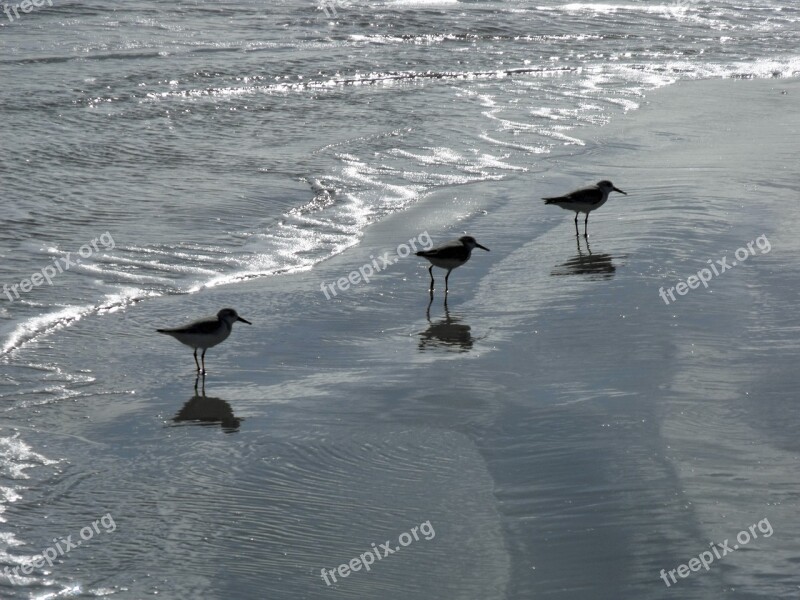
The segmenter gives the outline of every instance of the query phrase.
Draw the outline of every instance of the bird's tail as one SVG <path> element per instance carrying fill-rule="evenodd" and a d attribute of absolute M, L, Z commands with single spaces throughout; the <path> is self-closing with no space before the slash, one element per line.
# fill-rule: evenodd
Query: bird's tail
<path fill-rule="evenodd" d="M 551 197 L 549 198 L 541 198 L 544 200 L 544 204 L 554 204 L 560 199 L 558 198 Z"/>
<path fill-rule="evenodd" d="M 416 256 L 425 257 L 429 256 L 430 255 L 430 251 L 422 250 L 424 251 L 419 251 L 415 253 Z"/>

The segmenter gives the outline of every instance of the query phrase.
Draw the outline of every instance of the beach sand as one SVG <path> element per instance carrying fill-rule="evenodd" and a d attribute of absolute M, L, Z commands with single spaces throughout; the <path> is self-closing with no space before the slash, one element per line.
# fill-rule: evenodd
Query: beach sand
<path fill-rule="evenodd" d="M 64 370 L 87 378 L 71 402 L 25 408 L 23 438 L 69 460 L 50 468 L 37 494 L 63 507 L 56 532 L 29 500 L 15 522 L 42 545 L 110 511 L 118 528 L 81 549 L 80 573 L 67 560 L 57 571 L 59 579 L 117 570 L 114 580 L 82 581 L 87 587 L 125 587 L 115 598 L 140 598 L 157 590 L 166 598 L 668 598 L 779 598 L 796 594 L 800 545 L 796 373 L 798 349 L 797 273 L 799 82 L 782 80 L 684 82 L 654 92 L 640 109 L 583 135 L 588 144 L 530 166 L 505 180 L 447 190 L 369 228 L 359 245 L 307 271 L 140 303 L 126 311 L 89 318 L 51 337 L 37 352 L 72 347 L 74 360 Z M 443 271 L 436 270 L 438 288 L 428 316 L 428 263 L 411 255 L 329 300 L 320 289 L 425 232 L 438 244 L 459 235 L 466 230 L 492 251 L 479 251 L 451 276 L 448 310 L 442 305 Z M 153 331 L 213 312 L 230 305 L 254 325 L 237 324 L 229 341 L 208 351 L 205 394 L 194 389 L 192 351 Z M 540 200 L 605 177 L 624 190 L 590 217 L 588 242 L 574 235 L 572 215 Z M 766 517 L 775 531 L 667 588 L 658 573 L 674 568 Z M 319 570 L 332 569 L 428 520 L 435 533 L 328 587 Z M 658 288 L 672 286 L 761 236 L 771 244 L 702 286 L 665 305 Z M 218 414 L 227 426 L 177 426 L 171 418 L 184 408 L 184 416 Z"/>

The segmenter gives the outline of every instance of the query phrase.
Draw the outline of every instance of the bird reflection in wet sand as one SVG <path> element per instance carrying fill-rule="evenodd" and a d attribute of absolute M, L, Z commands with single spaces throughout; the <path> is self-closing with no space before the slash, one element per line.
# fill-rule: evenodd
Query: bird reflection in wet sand
<path fill-rule="evenodd" d="M 592 254 L 589 244 L 588 239 L 585 240 L 586 244 L 586 253 L 583 252 L 581 245 L 581 238 L 576 235 L 576 240 L 578 251 L 578 255 L 570 259 L 561 265 L 557 266 L 550 274 L 554 276 L 573 275 L 596 275 L 606 279 L 613 277 L 616 269 L 613 263 L 613 257 L 609 254 Z"/>
<path fill-rule="evenodd" d="M 426 314 L 429 325 L 428 329 L 420 333 L 419 350 L 423 351 L 427 348 L 441 347 L 461 352 L 467 352 L 472 349 L 475 338 L 472 337 L 470 325 L 460 324 L 461 318 L 451 316 L 446 299 L 444 305 L 445 317 L 435 322 L 431 320 L 430 311 L 433 298 L 430 300 Z"/>
<path fill-rule="evenodd" d="M 181 409 L 172 419 L 175 424 L 184 422 L 203 426 L 220 425 L 225 433 L 230 433 L 238 431 L 242 419 L 235 417 L 231 405 L 226 401 L 219 398 L 206 396 L 205 389 L 205 377 L 202 378 L 201 392 L 198 394 L 198 383 L 202 377 L 198 376 L 195 381 L 194 389 L 195 393 L 193 397 L 186 402 Z"/>

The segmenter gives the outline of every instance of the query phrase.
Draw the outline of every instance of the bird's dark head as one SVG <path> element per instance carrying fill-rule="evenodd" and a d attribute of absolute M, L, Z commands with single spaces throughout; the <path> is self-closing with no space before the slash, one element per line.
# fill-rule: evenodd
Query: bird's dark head
<path fill-rule="evenodd" d="M 249 324 L 253 324 L 238 315 L 237 311 L 231 308 L 224 308 L 217 313 L 217 317 L 222 321 L 226 322 L 228 325 L 232 325 L 234 322 L 239 321 Z"/>
<path fill-rule="evenodd" d="M 607 180 L 603 180 L 597 183 L 597 187 L 609 193 L 613 191 L 627 195 L 627 193 L 618 188 L 615 187 L 611 181 Z"/>
<path fill-rule="evenodd" d="M 482 249 L 486 251 L 490 250 L 477 242 L 475 238 L 471 236 L 466 235 L 460 237 L 459 241 L 466 246 L 471 250 L 477 247 Z"/>

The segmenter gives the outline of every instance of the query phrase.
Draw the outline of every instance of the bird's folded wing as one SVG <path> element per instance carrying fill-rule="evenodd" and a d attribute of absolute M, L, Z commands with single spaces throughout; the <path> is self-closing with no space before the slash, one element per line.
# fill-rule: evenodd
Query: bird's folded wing
<path fill-rule="evenodd" d="M 218 329 L 220 323 L 218 319 L 214 318 L 212 319 L 202 319 L 180 327 L 168 329 L 164 329 L 161 331 L 168 333 L 185 333 L 208 334 L 215 333 Z"/>
<path fill-rule="evenodd" d="M 542 198 L 547 201 L 555 201 L 567 204 L 572 202 L 585 204 L 586 203 L 594 204 L 603 200 L 603 192 L 598 188 L 592 187 L 576 190 L 563 196 L 558 197 Z"/>
<path fill-rule="evenodd" d="M 424 257 L 434 257 L 444 259 L 462 259 L 467 253 L 466 247 L 460 242 L 457 241 L 452 243 L 448 243 L 433 249 L 419 252 L 418 255 Z"/>

